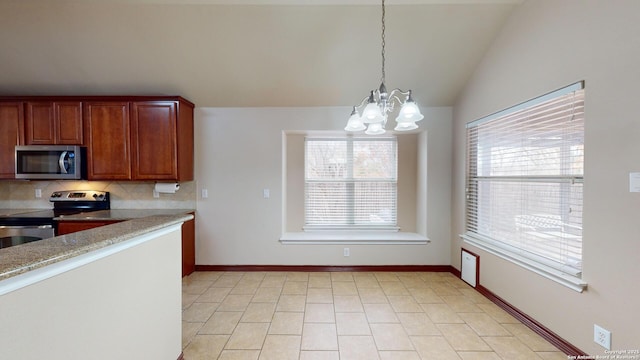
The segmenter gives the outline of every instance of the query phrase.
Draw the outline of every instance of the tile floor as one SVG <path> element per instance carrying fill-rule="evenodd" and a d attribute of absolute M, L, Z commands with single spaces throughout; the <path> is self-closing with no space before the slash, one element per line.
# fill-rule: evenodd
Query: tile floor
<path fill-rule="evenodd" d="M 294 360 L 376 360 L 428 360 L 449 359 L 466 360 L 567 359 L 564 354 L 459 279 L 449 273 L 357 272 L 197 272 L 183 279 L 183 314 L 182 331 L 184 356 L 185 360 L 213 359 Z"/>

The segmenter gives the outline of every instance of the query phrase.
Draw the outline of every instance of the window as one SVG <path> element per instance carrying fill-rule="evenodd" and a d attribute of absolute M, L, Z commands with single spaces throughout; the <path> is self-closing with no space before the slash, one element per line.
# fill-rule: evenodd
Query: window
<path fill-rule="evenodd" d="M 471 243 L 575 289 L 581 292 L 586 284 L 581 280 L 582 262 L 583 161 L 584 155 L 584 86 L 581 82 L 467 124 L 466 234 L 462 238 Z"/>
<path fill-rule="evenodd" d="M 395 137 L 375 138 L 322 138 L 306 137 L 305 145 L 305 230 L 324 229 L 397 229 L 397 143 Z"/>

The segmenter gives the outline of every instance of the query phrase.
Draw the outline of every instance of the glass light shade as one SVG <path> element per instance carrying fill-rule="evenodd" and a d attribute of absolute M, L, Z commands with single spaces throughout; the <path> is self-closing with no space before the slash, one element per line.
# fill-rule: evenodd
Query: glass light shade
<path fill-rule="evenodd" d="M 370 124 L 365 132 L 365 134 L 370 135 L 380 135 L 385 133 L 386 132 L 382 125 L 383 124 L 379 122 L 377 123 L 372 123 Z"/>
<path fill-rule="evenodd" d="M 363 111 L 362 122 L 370 124 L 375 123 L 383 123 L 384 119 L 382 112 L 379 106 L 374 102 L 369 102 Z"/>
<path fill-rule="evenodd" d="M 347 125 L 344 129 L 344 130 L 349 131 L 361 131 L 366 129 L 366 127 L 357 113 L 353 113 L 355 114 L 352 114 L 348 121 Z"/>
<path fill-rule="evenodd" d="M 419 127 L 414 123 L 416 122 L 407 121 L 403 121 L 405 122 L 398 122 L 395 128 L 393 129 L 396 131 L 407 131 L 416 129 Z"/>
<path fill-rule="evenodd" d="M 424 118 L 415 102 L 409 100 L 404 103 L 401 108 L 398 116 L 395 120 L 399 123 L 404 122 L 414 122 L 422 120 Z"/>

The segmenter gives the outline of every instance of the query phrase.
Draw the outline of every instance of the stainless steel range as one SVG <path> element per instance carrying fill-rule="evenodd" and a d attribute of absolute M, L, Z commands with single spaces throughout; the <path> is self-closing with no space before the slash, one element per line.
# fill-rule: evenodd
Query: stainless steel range
<path fill-rule="evenodd" d="M 59 191 L 55 192 L 50 196 L 49 201 L 53 203 L 53 209 L 45 210 L 19 211 L 2 216 L 0 216 L 0 248 L 14 246 L 55 236 L 56 232 L 56 222 L 54 218 L 64 215 L 68 215 L 94 211 L 110 209 L 110 199 L 109 192 L 88 190 Z"/>

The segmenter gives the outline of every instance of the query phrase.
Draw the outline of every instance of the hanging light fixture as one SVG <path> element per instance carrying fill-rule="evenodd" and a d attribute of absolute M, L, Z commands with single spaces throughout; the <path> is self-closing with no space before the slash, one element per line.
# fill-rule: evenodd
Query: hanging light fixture
<path fill-rule="evenodd" d="M 345 128 L 346 131 L 354 132 L 365 130 L 365 134 L 372 135 L 380 135 L 386 132 L 385 128 L 388 116 L 394 109 L 398 105 L 402 104 L 398 115 L 396 119 L 397 126 L 393 130 L 400 131 L 409 131 L 417 128 L 416 122 L 424 118 L 411 95 L 411 90 L 403 91 L 397 88 L 388 93 L 385 84 L 385 1 L 382 0 L 382 31 L 381 35 L 382 43 L 382 70 L 381 83 L 378 89 L 370 91 L 369 96 L 365 97 L 358 106 L 354 106 L 350 117 Z"/>

